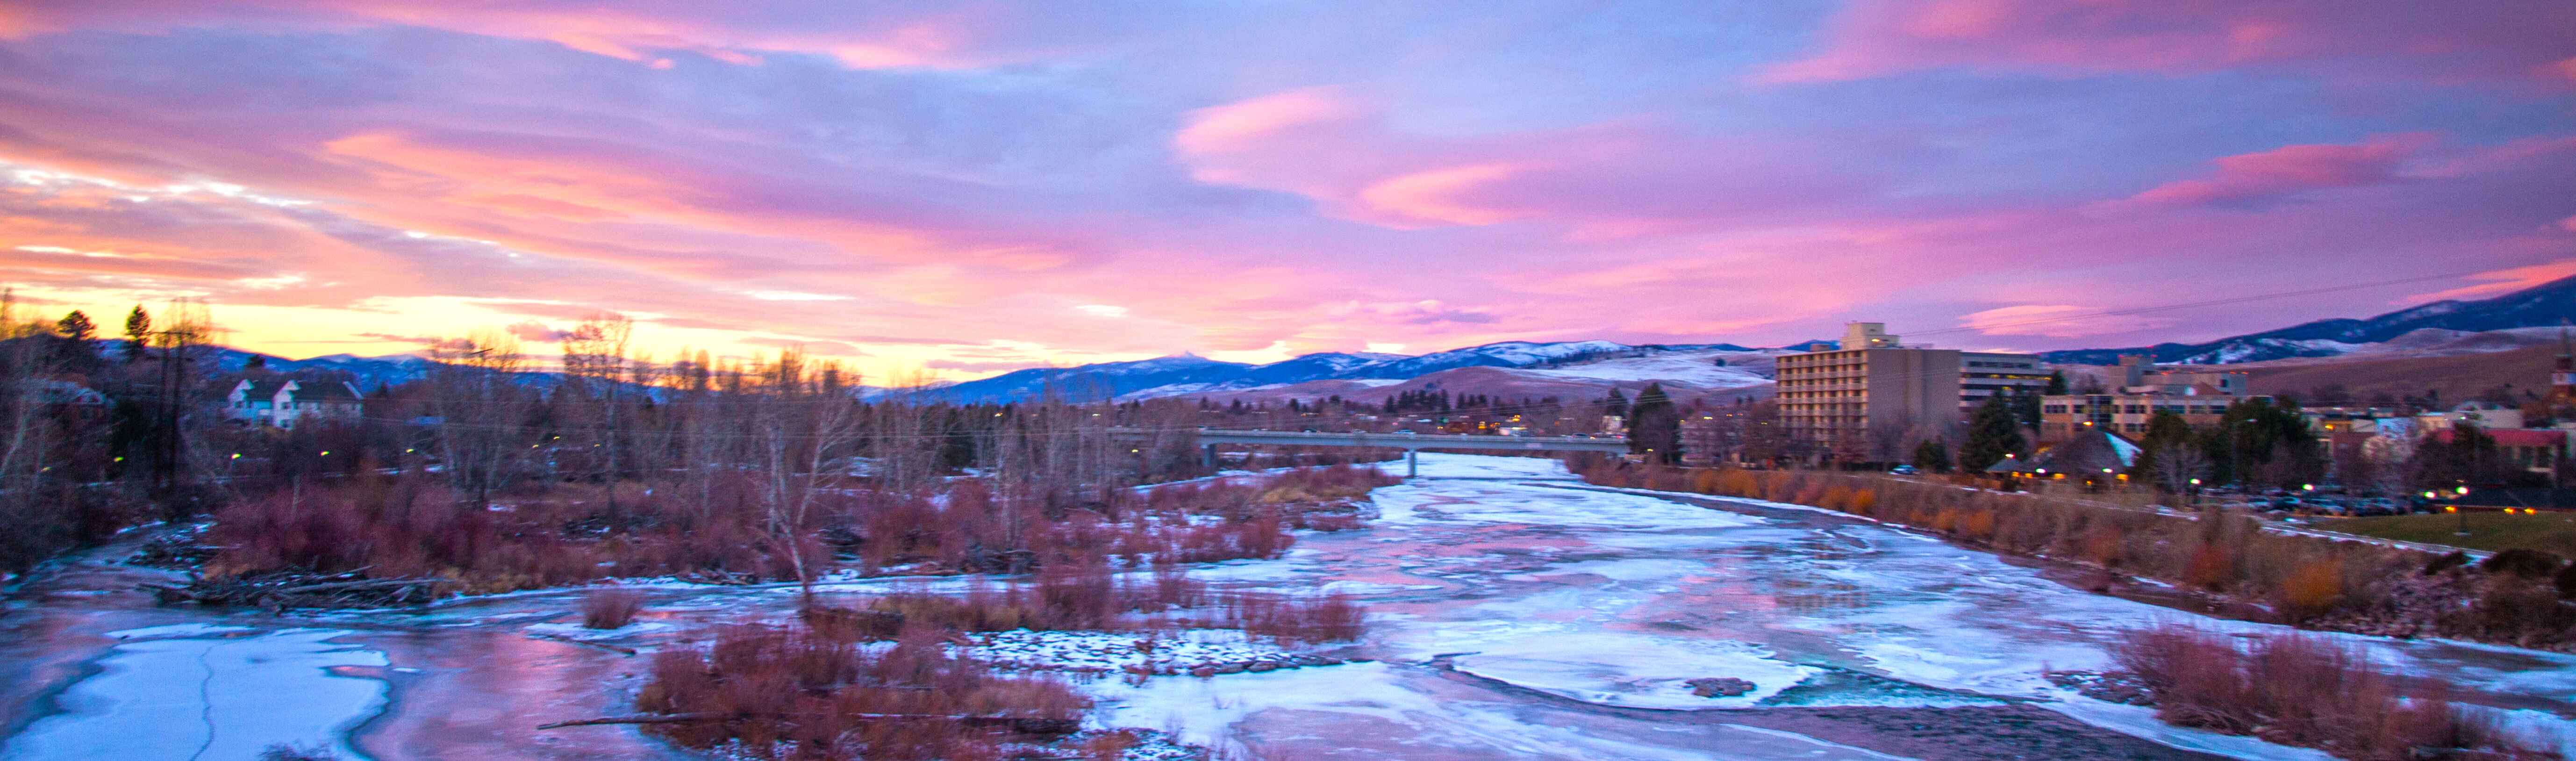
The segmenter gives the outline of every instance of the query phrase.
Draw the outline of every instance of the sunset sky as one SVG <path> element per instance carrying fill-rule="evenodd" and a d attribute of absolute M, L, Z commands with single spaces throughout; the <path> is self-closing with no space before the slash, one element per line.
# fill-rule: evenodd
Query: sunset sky
<path fill-rule="evenodd" d="M 645 347 L 666 357 L 683 345 L 739 355 L 799 344 L 878 374 L 921 369 L 947 376 L 1188 352 L 1250 362 L 1328 350 L 1422 352 L 1507 339 L 1773 344 L 1838 335 L 1843 320 L 1873 320 L 1953 346 L 2040 349 L 2215 337 L 2323 317 L 2365 316 L 2431 298 L 2490 295 L 2576 273 L 2576 4 L 2560 0 L 2042 0 L 1410 3 L 1180 2 L 1031 4 L 638 2 L 0 0 L 0 267 L 21 301 L 49 315 L 78 306 L 110 326 L 134 303 L 201 297 L 237 346 L 289 356 L 401 353 L 479 327 L 507 327 L 537 342 L 595 308 L 635 315 Z M 2372 287 L 2135 315 L 2085 315 L 2367 282 Z"/>

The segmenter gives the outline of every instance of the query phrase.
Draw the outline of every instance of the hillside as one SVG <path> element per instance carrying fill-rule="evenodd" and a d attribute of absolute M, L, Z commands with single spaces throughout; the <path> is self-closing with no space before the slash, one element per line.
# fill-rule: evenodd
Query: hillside
<path fill-rule="evenodd" d="M 2555 346 L 2531 346 L 2502 352 L 2377 357 L 2357 356 L 2328 361 L 2294 360 L 2244 364 L 2240 368 L 2250 373 L 2254 393 L 2307 395 L 2310 390 L 2326 384 L 2343 384 L 2357 398 L 2365 401 L 2381 393 L 2396 397 L 2420 396 L 2433 391 L 2446 403 L 2466 400 L 2493 387 L 2509 384 L 2518 394 L 2525 390 L 2545 391 L 2558 351 Z"/>
<path fill-rule="evenodd" d="M 2442 300 L 2363 319 L 2319 320 L 2290 327 L 2193 344 L 2166 343 L 2145 347 L 2048 351 L 2042 357 L 2055 363 L 2101 365 L 2115 364 L 2121 354 L 2151 354 L 2157 362 L 2172 364 L 2232 364 L 2302 357 L 2337 356 L 2353 352 L 2355 345 L 2387 342 L 2413 332 L 2430 329 L 2469 333 L 2559 325 L 2576 319 L 2576 277 L 2569 277 L 2501 296 L 2476 301 Z"/>
<path fill-rule="evenodd" d="M 1661 383 L 1676 400 L 1708 399 L 1731 401 L 1739 397 L 1766 398 L 1772 393 L 1772 354 L 1761 350 L 1692 350 L 1650 351 L 1641 355 L 1528 367 L 1468 366 L 1442 370 L 1399 381 L 1384 379 L 1328 379 L 1250 389 L 1200 390 L 1162 394 L 1210 398 L 1217 401 L 1276 402 L 1292 399 L 1309 400 L 1333 396 L 1374 403 L 1409 391 L 1445 391 L 1453 395 L 1485 395 L 1508 400 L 1554 397 L 1567 400 L 1598 398 L 1614 387 L 1631 396 L 1651 383 Z"/>

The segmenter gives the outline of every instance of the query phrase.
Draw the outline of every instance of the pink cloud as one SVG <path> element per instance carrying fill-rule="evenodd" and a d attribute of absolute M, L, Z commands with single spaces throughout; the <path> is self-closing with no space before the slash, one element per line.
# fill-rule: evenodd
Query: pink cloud
<path fill-rule="evenodd" d="M 1846 146 L 1840 151 L 1819 151 L 1793 138 L 1719 138 L 1690 135 L 1650 119 L 1615 119 L 1569 128 L 1450 137 L 1415 134 L 1399 129 L 1384 107 L 1331 88 L 1303 88 L 1199 110 L 1174 139 L 1176 151 L 1199 181 L 1294 193 L 1313 199 L 1335 216 L 1397 229 L 1490 225 L 1525 221 L 1558 226 L 1573 240 L 1604 240 L 1671 232 L 1754 218 L 1777 222 L 1814 212 L 1825 202 L 1854 198 L 1859 186 L 1843 163 L 1868 163 L 1869 146 Z"/>
<path fill-rule="evenodd" d="M 2430 134 L 2381 136 L 2359 144 L 2315 144 L 2287 146 L 2266 151 L 2222 157 L 2215 161 L 2216 172 L 2205 178 L 2172 182 L 2139 193 L 2128 199 L 2132 202 L 2161 205 L 2212 205 L 2261 203 L 2304 191 L 2366 185 L 2397 180 L 2402 162 L 2432 141 Z"/>
<path fill-rule="evenodd" d="M 2052 304 L 2048 305 L 2017 305 L 1974 312 L 1960 317 L 1961 325 L 1985 335 L 2075 338 L 2126 333 L 2165 327 L 2175 324 L 2175 319 L 2132 315 L 2102 314 L 2103 310 L 2073 305 Z"/>
<path fill-rule="evenodd" d="M 2469 275 L 2467 279 L 2485 282 L 2431 293 L 2412 295 L 2396 301 L 2400 304 L 2413 304 L 2446 299 L 2470 299 L 2490 297 L 2528 288 L 2576 275 L 2576 258 L 2548 263 L 2490 271 Z M 2576 216 L 2562 222 L 2571 231 L 2576 231 Z"/>
<path fill-rule="evenodd" d="M 1855 0 L 1828 25 L 1821 49 L 1808 57 L 1767 67 L 1754 79 L 1772 83 L 1858 80 L 1927 69 L 1964 66 L 2056 73 L 2130 72 L 2195 73 L 2254 63 L 2310 65 L 2321 71 L 2443 81 L 2470 79 L 2519 80 L 2563 87 L 2573 78 L 2560 70 L 2576 48 L 2576 6 L 2554 2 L 2512 2 L 2433 6 L 2408 0 L 2256 0 L 2244 2 L 2201 0 Z"/>
<path fill-rule="evenodd" d="M 1175 144 L 1183 153 L 1195 155 L 1216 154 L 1242 150 L 1254 142 L 1297 127 L 1345 121 L 1361 115 L 1363 109 L 1340 89 L 1329 87 L 1308 87 L 1276 93 L 1227 104 L 1199 109 L 1190 113 L 1185 126 L 1175 137 Z"/>
<path fill-rule="evenodd" d="M 367 2 L 330 2 L 326 0 L 254 0 L 217 6 L 161 0 L 94 0 L 42 8 L 0 9 L 0 39 L 82 28 L 161 30 L 197 23 L 254 20 L 268 24 L 330 29 L 375 26 L 413 26 L 479 35 L 543 41 L 597 55 L 669 69 L 668 53 L 691 53 L 734 65 L 757 65 L 771 52 L 826 56 L 852 68 L 945 68 L 985 66 L 1029 60 L 1055 51 L 1067 41 L 1062 28 L 1026 12 L 1000 5 L 891 6 L 870 10 L 836 7 L 799 10 L 720 3 L 633 3 L 605 5 L 567 2 L 455 3 L 430 0 L 371 0 Z"/>
<path fill-rule="evenodd" d="M 1475 204 L 1470 197 L 1478 189 L 1510 178 L 1527 170 L 1528 166 L 1509 163 L 1488 163 L 1434 169 L 1407 174 L 1379 181 L 1359 191 L 1358 199 L 1369 207 L 1382 212 L 1429 222 L 1466 225 L 1488 225 L 1526 217 L 1532 212 Z"/>

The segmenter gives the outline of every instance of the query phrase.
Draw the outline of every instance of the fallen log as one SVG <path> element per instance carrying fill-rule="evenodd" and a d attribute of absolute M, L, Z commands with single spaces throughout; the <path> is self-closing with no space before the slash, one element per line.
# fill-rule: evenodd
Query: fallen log
<path fill-rule="evenodd" d="M 393 579 L 346 579 L 346 573 L 318 577 L 299 574 L 273 574 L 258 578 L 232 578 L 219 581 L 196 579 L 183 586 L 143 582 L 136 587 L 151 592 L 163 603 L 186 601 L 204 605 L 226 605 L 261 608 L 272 611 L 304 607 L 379 607 L 405 603 L 419 604 L 428 602 L 436 585 L 446 581 L 436 577 L 416 577 Z"/>
<path fill-rule="evenodd" d="M 542 639 L 595 648 L 616 652 L 629 656 L 637 655 L 639 651 L 632 648 L 584 640 L 555 634 L 539 632 L 527 632 L 528 636 Z"/>
<path fill-rule="evenodd" d="M 375 589 L 394 589 L 423 584 L 434 584 L 442 580 L 434 578 L 413 578 L 344 581 L 265 589 L 266 593 L 284 595 L 308 594 L 314 592 L 338 590 L 351 591 L 359 591 Z"/>
<path fill-rule="evenodd" d="M 536 729 L 543 730 L 578 726 L 680 723 L 696 721 L 739 718 L 735 715 L 711 713 L 689 713 L 683 714 L 617 716 L 561 721 L 538 725 Z"/>

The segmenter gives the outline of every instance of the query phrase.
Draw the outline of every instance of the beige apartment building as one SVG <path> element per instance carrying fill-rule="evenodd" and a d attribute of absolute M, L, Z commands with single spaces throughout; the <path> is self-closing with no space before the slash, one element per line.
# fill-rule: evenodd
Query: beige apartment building
<path fill-rule="evenodd" d="M 1840 349 L 1784 355 L 1777 359 L 1777 400 L 1783 424 L 1793 439 L 1828 449 L 1869 447 L 1871 433 L 1937 435 L 1963 420 L 1966 413 L 1990 397 L 2027 389 L 2032 394 L 2044 390 L 2049 378 L 2036 356 L 2028 355 L 1936 349 L 1929 346 L 1907 346 L 1880 323 L 1849 323 Z"/>
<path fill-rule="evenodd" d="M 2159 368 L 2142 355 L 2121 356 L 2122 385 L 2117 389 L 2100 393 L 2046 396 L 2042 401 L 2041 441 L 2046 442 L 2064 441 L 2086 430 L 2100 430 L 2134 438 L 2144 433 L 2156 412 L 2174 412 L 2195 429 L 2217 426 L 2229 406 L 2248 397 L 2249 374 L 2200 368 Z"/>

